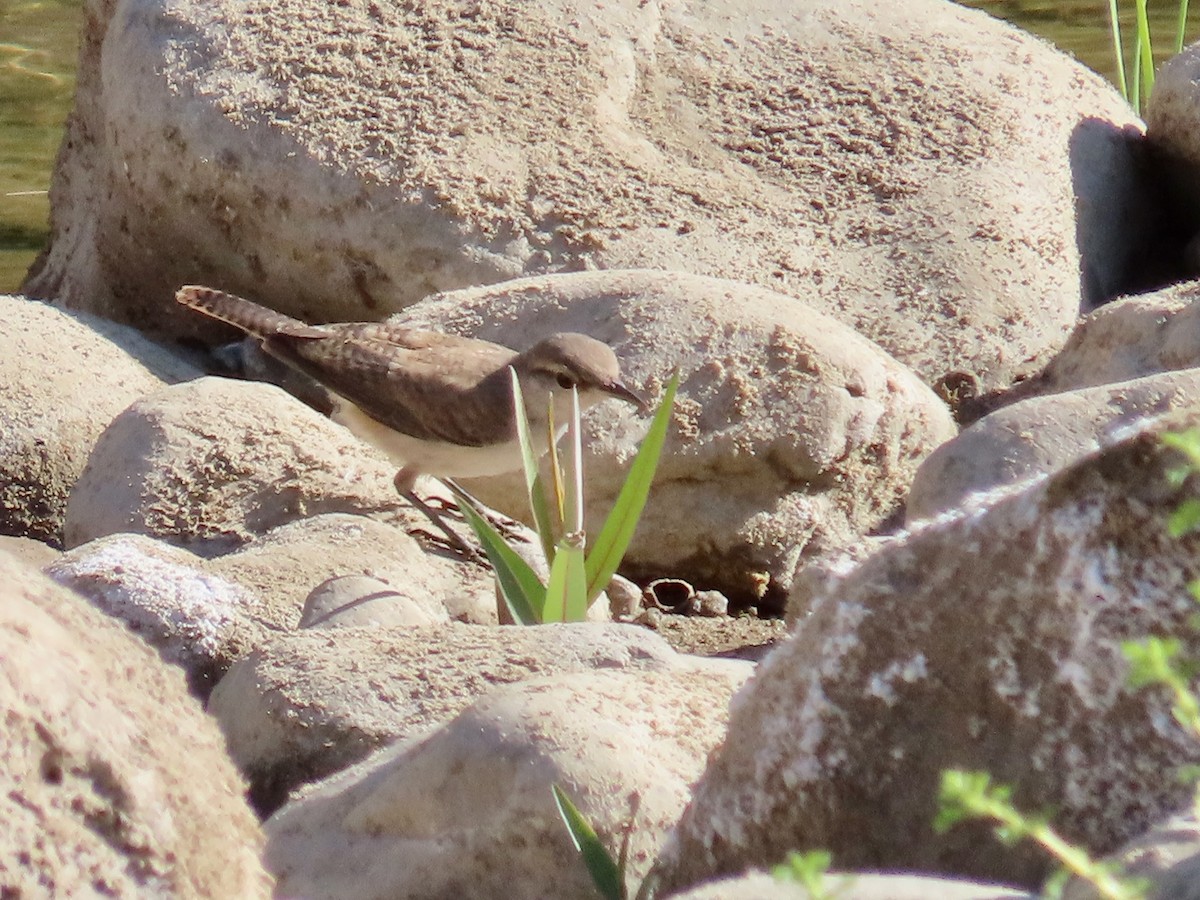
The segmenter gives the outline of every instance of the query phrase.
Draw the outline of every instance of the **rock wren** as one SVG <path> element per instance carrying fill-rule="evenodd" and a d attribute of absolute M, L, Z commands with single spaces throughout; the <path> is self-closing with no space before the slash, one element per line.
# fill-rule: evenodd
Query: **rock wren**
<path fill-rule="evenodd" d="M 312 326 L 231 294 L 200 286 L 184 286 L 176 293 L 178 303 L 237 327 L 259 340 L 265 352 L 321 383 L 334 396 L 334 420 L 379 449 L 401 468 L 395 479 L 398 491 L 409 494 L 420 473 L 442 478 L 488 476 L 521 469 L 521 453 L 516 434 L 510 366 L 518 373 L 537 450 L 547 452 L 548 395 L 552 398 L 555 422 L 565 424 L 570 413 L 570 388 L 577 388 L 582 409 L 611 396 L 645 408 L 644 402 L 621 381 L 618 359 L 608 345 L 578 332 L 553 334 L 521 352 L 490 342 L 386 323 L 340 323 Z"/>

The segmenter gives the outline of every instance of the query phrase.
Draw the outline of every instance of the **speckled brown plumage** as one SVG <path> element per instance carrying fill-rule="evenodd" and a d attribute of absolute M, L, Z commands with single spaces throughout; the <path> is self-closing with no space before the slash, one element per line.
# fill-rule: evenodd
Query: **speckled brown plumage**
<path fill-rule="evenodd" d="M 490 342 L 386 323 L 341 323 L 312 326 L 226 292 L 189 285 L 177 293 L 179 303 L 237 327 L 258 338 L 267 352 L 313 378 L 373 421 L 416 441 L 465 448 L 512 444 L 515 434 L 509 366 L 523 378 L 554 393 L 578 386 L 584 407 L 609 395 L 640 404 L 640 399 L 621 383 L 618 361 L 608 346 L 585 335 L 568 333 L 549 336 L 522 353 Z M 341 419 L 364 438 L 380 445 L 375 428 L 355 429 L 352 414 Z M 531 421 L 545 420 L 544 405 L 529 402 Z M 420 466 L 420 460 L 405 459 L 400 462 L 437 475 L 439 465 Z M 395 447 L 384 448 L 395 457 Z"/>

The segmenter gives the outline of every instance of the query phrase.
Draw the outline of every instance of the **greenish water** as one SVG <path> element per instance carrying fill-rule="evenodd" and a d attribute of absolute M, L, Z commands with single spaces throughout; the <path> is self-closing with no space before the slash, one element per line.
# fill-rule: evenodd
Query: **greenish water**
<path fill-rule="evenodd" d="M 46 239 L 48 227 L 48 185 L 65 118 L 70 110 L 78 34 L 82 17 L 82 0 L 0 0 L 0 293 L 15 290 Z M 1115 73 L 1106 0 L 960 0 L 965 5 L 983 9 L 1045 37 L 1110 79 Z M 1168 55 L 1174 39 L 1176 5 L 1162 0 L 1149 0 L 1156 54 Z M 1133 0 L 1120 0 L 1126 36 L 1132 34 Z M 1189 29 L 1188 40 L 1195 39 L 1197 28 Z"/>
<path fill-rule="evenodd" d="M 73 95 L 76 52 L 82 7 L 80 0 L 43 0 L 39 2 L 0 0 L 0 293 L 14 290 L 47 237 L 49 178 Z"/>
<path fill-rule="evenodd" d="M 965 0 L 957 0 L 962 5 L 984 10 L 997 17 L 1005 19 L 1050 41 L 1060 48 L 1072 54 L 1095 71 L 1116 83 L 1116 65 L 1111 33 L 1107 0 Z M 1148 17 L 1155 58 L 1159 63 L 1173 54 L 1177 31 L 1178 3 L 1173 0 L 1148 0 Z M 1134 7 L 1132 0 L 1117 0 L 1127 72 L 1131 72 L 1133 63 Z M 1200 32 L 1195 15 L 1190 15 L 1184 43 L 1196 40 Z"/>

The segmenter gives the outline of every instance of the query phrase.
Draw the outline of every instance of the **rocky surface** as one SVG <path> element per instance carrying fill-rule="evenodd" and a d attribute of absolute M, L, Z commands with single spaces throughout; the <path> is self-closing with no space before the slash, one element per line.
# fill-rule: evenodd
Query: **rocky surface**
<path fill-rule="evenodd" d="M 980 824 L 937 834 L 932 829 L 941 772 L 950 768 L 988 771 L 997 782 L 1013 785 L 1015 805 L 1026 810 L 1054 809 L 1053 825 L 1094 852 L 1109 851 L 1191 797 L 1191 789 L 1169 773 L 1200 758 L 1200 745 L 1171 720 L 1166 694 L 1131 689 L 1119 642 L 1150 634 L 1176 634 L 1191 654 L 1200 649 L 1200 637 L 1186 625 L 1194 607 L 1187 585 L 1200 574 L 1200 536 L 1172 539 L 1163 524 L 1184 496 L 1166 478 L 1179 456 L 1159 443 L 1162 429 L 1200 422 L 1194 408 L 1186 416 L 1124 440 L 984 509 L 943 516 L 878 550 L 831 585 L 791 636 L 762 662 L 755 680 L 732 708 L 728 741 L 711 762 L 658 867 L 667 888 L 679 888 L 716 875 L 774 863 L 795 847 L 828 848 L 839 867 L 943 872 L 1033 887 L 1050 871 L 1048 858 L 1031 845 L 1003 846 Z"/>
<path fill-rule="evenodd" d="M 396 522 L 384 522 L 363 516 L 332 513 L 300 519 L 273 529 L 236 552 L 212 560 L 211 570 L 254 592 L 271 609 L 270 622 L 288 631 L 300 626 L 313 593 L 331 578 L 354 575 L 365 576 L 383 582 L 437 619 L 451 618 L 487 624 L 497 619 L 493 574 L 481 565 L 439 548 L 428 549 Z"/>
<path fill-rule="evenodd" d="M 594 890 L 555 808 L 551 785 L 563 788 L 609 846 L 614 848 L 631 822 L 627 881 L 632 888 L 644 877 L 668 829 L 678 816 L 710 750 L 723 736 L 727 700 L 748 674 L 749 664 L 718 661 L 653 671 L 606 671 L 552 675 L 493 690 L 435 732 L 406 740 L 303 794 L 268 820 L 268 861 L 283 895 L 349 900 L 380 896 L 585 897 Z"/>
<path fill-rule="evenodd" d="M 1102 862 L 1115 867 L 1130 879 L 1142 879 L 1147 888 L 1146 895 L 1154 900 L 1196 900 L 1200 895 L 1200 829 L 1194 810 L 1171 815 L 1131 841 Z M 1100 900 L 1102 895 L 1093 884 L 1079 879 L 1073 879 L 1064 887 L 1063 900 Z"/>
<path fill-rule="evenodd" d="M 141 534 L 119 534 L 93 540 L 58 557 L 45 569 L 54 579 L 80 592 L 109 614 L 121 619 L 162 653 L 165 660 L 183 666 L 197 695 L 204 698 L 233 662 L 276 637 L 302 626 L 312 597 L 336 577 L 368 578 L 391 593 L 386 605 L 408 604 L 424 611 L 427 621 L 447 621 L 451 617 L 483 623 L 496 621 L 494 580 L 490 572 L 476 564 L 421 550 L 416 540 L 400 528 L 361 516 L 328 513 L 277 527 L 238 551 L 211 560 Z M 377 605 L 369 621 L 377 624 L 382 616 Z M 325 608 L 325 615 L 336 614 L 336 608 Z"/>
<path fill-rule="evenodd" d="M 273 386 L 215 378 L 204 378 L 163 389 L 129 406 L 102 434 L 68 500 L 64 530 L 67 547 L 74 547 L 99 537 L 128 531 L 163 538 L 208 556 L 232 551 L 279 525 L 317 514 L 335 512 L 377 512 L 400 504 L 391 482 L 394 469 L 344 430 Z"/>
<path fill-rule="evenodd" d="M 445 722 L 497 686 L 538 677 L 602 670 L 664 671 L 680 664 L 678 657 L 661 638 L 638 626 L 590 623 L 529 628 L 484 628 L 468 625 L 339 629 L 336 634 L 320 631 L 286 635 L 240 661 L 212 694 L 208 708 L 222 725 L 233 759 L 251 779 L 252 792 L 260 809 L 273 810 L 295 787 L 338 771 L 391 741 L 411 736 Z"/>
<path fill-rule="evenodd" d="M 1191 405 L 1200 391 L 1200 368 L 1192 368 L 1027 399 L 986 416 L 925 459 L 913 479 L 906 507 L 907 522 L 988 502 L 984 494 L 1056 472 L 1078 459 L 1147 425 L 1145 421 Z"/>
<path fill-rule="evenodd" d="M 132 631 L 158 650 L 166 662 L 179 666 L 187 673 L 190 685 L 203 698 L 233 661 L 266 638 L 271 626 L 260 613 L 262 605 L 258 596 L 233 582 L 209 572 L 203 559 L 187 551 L 142 535 L 122 534 L 96 540 L 64 554 L 44 569 L 50 577 L 89 599 L 97 608 L 127 624 Z"/>
<path fill-rule="evenodd" d="M 33 538 L 61 546 L 64 514 L 68 495 L 82 471 L 93 445 L 113 418 L 132 402 L 166 384 L 198 376 L 200 371 L 132 329 L 84 313 L 68 313 L 23 297 L 0 296 L 0 484 L 0 533 Z"/>
<path fill-rule="evenodd" d="M 1125 298 L 1107 305 L 1086 317 L 1080 322 L 1066 344 L 1037 378 L 1017 389 L 1020 394 L 1048 394 L 1125 381 L 1161 372 L 1200 367 L 1200 306 L 1195 302 L 1200 296 L 1200 283 L 1188 282 L 1145 295 Z"/>
<path fill-rule="evenodd" d="M 1005 386 L 1058 347 L 1079 311 L 1118 293 L 1136 256 L 1143 217 L 1129 145 L 1142 126 L 1110 85 L 1051 47 L 982 13 L 933 0 L 854 0 L 809 8 L 778 0 L 755 3 L 494 3 L 465 10 L 447 0 L 417 7 L 289 2 L 253 10 L 231 0 L 179 0 L 170 6 L 90 0 L 76 108 L 56 178 L 52 249 L 25 291 L 175 334 L 199 330 L 169 300 L 179 283 L 209 281 L 311 320 L 374 319 L 442 290 L 550 272 L 626 268 L 681 269 L 777 289 L 851 325 L 954 398 Z"/>
<path fill-rule="evenodd" d="M 1153 631 L 1200 646 L 1186 626 L 1200 538 L 1168 540 L 1161 525 L 1176 502 L 1159 433 L 1200 419 L 1189 400 L 1199 363 L 1194 284 L 1092 307 L 1157 275 L 1148 258 L 1178 252 L 1146 172 L 1169 172 L 1185 207 L 1200 181 L 1189 158 L 1192 53 L 1165 71 L 1151 104 L 1151 137 L 1109 87 L 1052 49 L 979 13 L 941 2 L 736 3 L 360 4 L 87 0 L 77 102 L 53 184 L 53 244 L 26 286 L 59 306 L 1 298 L 0 540 L 130 626 L 136 636 L 45 579 L 4 560 L 0 660 L 10 738 L 2 746 L 0 895 L 50 880 L 65 894 L 265 896 L 263 862 L 282 878 L 278 896 L 592 896 L 548 792 L 564 785 L 613 851 L 631 835 L 630 888 L 653 866 L 667 889 L 775 862 L 797 847 L 831 849 L 844 896 L 1013 896 L 985 884 L 928 880 L 936 873 L 1036 887 L 1049 863 L 1026 847 L 1002 848 L 983 824 L 932 833 L 938 774 L 949 766 L 985 769 L 1096 855 L 1118 849 L 1188 798 L 1173 769 L 1200 752 L 1174 725 L 1162 694 L 1128 689 L 1117 641 Z M 525 631 L 460 624 L 495 621 L 492 578 L 392 490 L 393 468 L 312 410 L 268 386 L 193 376 L 194 343 L 174 357 L 131 330 L 64 307 L 102 313 L 163 337 L 216 339 L 221 332 L 170 301 L 181 282 L 212 282 L 312 321 L 382 318 L 401 309 L 408 320 L 525 346 L 543 331 L 576 327 L 611 343 L 638 386 L 656 394 L 676 367 L 684 377 L 666 453 L 629 573 L 680 577 L 766 608 L 790 595 L 788 639 L 778 623 L 643 615 L 678 645 L 762 660 L 687 662 L 645 631 L 596 626 Z M 648 419 L 606 404 L 587 418 L 590 510 L 604 512 Z M 184 670 L 221 721 L 264 810 L 302 782 L 328 774 L 273 814 L 267 855 L 217 734 L 149 647 Z M 1150 833 L 1126 851 L 1173 891 L 1191 875 L 1188 842 Z M 760 874 L 702 895 L 791 889 Z M 1009 403 L 957 439 L 950 416 Z M 475 486 L 521 513 L 511 482 Z M 626 584 L 614 608 L 637 616 Z M 906 499 L 912 530 L 896 531 Z"/>
<path fill-rule="evenodd" d="M 820 882 L 820 889 L 828 892 L 826 896 L 843 900 L 1036 900 L 1032 894 L 995 885 L 898 873 L 834 873 L 827 874 Z M 811 900 L 814 894 L 799 882 L 783 880 L 761 873 L 752 873 L 740 877 L 717 880 L 696 888 L 671 895 L 672 900 Z"/>
<path fill-rule="evenodd" d="M 520 346 L 535 335 L 564 331 L 589 332 L 615 347 L 628 379 L 655 398 L 674 370 L 682 376 L 669 433 L 639 532 L 654 539 L 635 542 L 627 557 L 628 570 L 647 577 L 684 574 L 697 585 L 721 589 L 741 600 L 777 602 L 788 590 L 797 565 L 849 543 L 882 523 L 899 508 L 919 460 L 957 431 L 945 404 L 909 370 L 847 327 L 800 302 L 760 288 L 680 273 L 625 271 L 537 277 L 431 297 L 402 314 L 397 320 Z M 595 533 L 617 497 L 630 462 L 648 427 L 648 419 L 610 402 L 588 413 L 584 436 L 589 532 Z M 527 510 L 523 476 L 516 474 L 468 482 L 482 499 L 515 516 Z"/>
<path fill-rule="evenodd" d="M 188 694 L 180 671 L 164 665 L 152 650 L 79 597 L 6 554 L 0 553 L 0 711 L 5 725 L 4 741 L 0 741 L 0 884 L 8 897 L 154 896 L 268 898 L 272 882 L 261 864 L 262 833 L 242 795 L 243 783 L 227 757 L 218 729 Z"/>
<path fill-rule="evenodd" d="M 1196 213 L 1200 200 L 1200 148 L 1195 129 L 1200 101 L 1197 85 L 1200 78 L 1200 47 L 1193 44 L 1163 63 L 1156 74 L 1154 88 L 1146 102 L 1147 139 L 1152 149 L 1156 172 L 1163 182 L 1163 201 L 1170 213 L 1174 224 L 1187 242 L 1184 247 L 1185 261 L 1193 277 L 1200 274 L 1200 242 L 1195 238 L 1200 231 L 1200 216 Z"/>

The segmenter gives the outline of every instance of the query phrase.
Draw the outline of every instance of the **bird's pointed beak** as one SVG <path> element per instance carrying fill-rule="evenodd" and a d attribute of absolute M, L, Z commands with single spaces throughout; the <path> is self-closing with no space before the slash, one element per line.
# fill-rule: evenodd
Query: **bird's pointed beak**
<path fill-rule="evenodd" d="M 602 386 L 604 392 L 613 397 L 633 404 L 638 407 L 640 413 L 645 414 L 649 412 L 649 403 L 638 394 L 619 381 L 613 381 Z"/>

